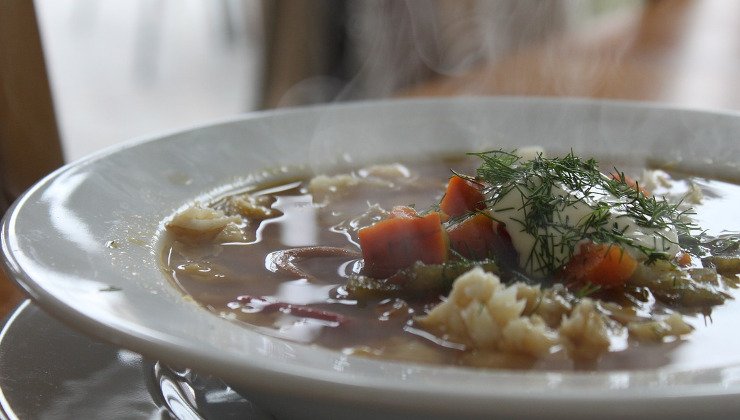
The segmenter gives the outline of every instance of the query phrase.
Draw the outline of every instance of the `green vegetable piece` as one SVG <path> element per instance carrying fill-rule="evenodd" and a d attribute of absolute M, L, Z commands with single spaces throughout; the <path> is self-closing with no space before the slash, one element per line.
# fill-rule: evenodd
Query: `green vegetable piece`
<path fill-rule="evenodd" d="M 631 285 L 648 287 L 657 300 L 672 306 L 678 306 L 692 308 L 706 308 L 724 303 L 728 299 L 732 298 L 728 294 L 721 290 L 723 283 L 722 279 L 714 269 L 701 268 L 703 269 L 680 270 L 676 269 L 660 270 L 652 270 L 644 275 L 634 276 L 630 281 Z"/>
<path fill-rule="evenodd" d="M 716 268 L 717 272 L 721 274 L 730 276 L 740 274 L 740 257 L 731 257 L 717 256 L 713 256 L 705 259 L 704 261 L 708 262 Z"/>
<path fill-rule="evenodd" d="M 368 299 L 379 299 L 393 297 L 421 297 L 439 294 L 446 294 L 450 290 L 455 279 L 476 266 L 481 266 L 486 272 L 499 273 L 497 265 L 493 261 L 485 260 L 483 261 L 454 261 L 441 264 L 425 264 L 421 262 L 417 262 L 413 265 L 400 271 L 388 278 L 382 279 L 377 279 L 360 274 L 350 276 L 345 286 L 350 298 L 361 300 Z"/>
<path fill-rule="evenodd" d="M 377 279 L 362 275 L 351 275 L 348 280 L 345 286 L 349 298 L 358 300 L 379 299 L 401 295 L 401 289 L 399 285 L 388 282 L 388 279 Z"/>

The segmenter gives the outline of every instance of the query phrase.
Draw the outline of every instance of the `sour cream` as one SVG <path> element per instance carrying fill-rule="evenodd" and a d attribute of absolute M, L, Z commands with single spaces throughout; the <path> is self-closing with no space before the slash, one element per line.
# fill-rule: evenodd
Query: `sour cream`
<path fill-rule="evenodd" d="M 633 245 L 624 247 L 628 253 L 638 260 L 645 260 L 648 256 L 638 248 L 643 247 L 667 254 L 671 259 L 680 251 L 677 232 L 675 227 L 648 228 L 639 226 L 636 221 L 626 210 L 627 199 L 616 197 L 601 187 L 595 186 L 586 192 L 569 189 L 561 183 L 556 183 L 551 190 L 551 197 L 558 204 L 552 214 L 552 223 L 531 233 L 526 230 L 526 218 L 533 210 L 530 203 L 535 185 L 530 189 L 520 185 L 499 198 L 488 211 L 494 219 L 505 224 L 513 244 L 519 255 L 519 264 L 529 275 L 542 276 L 550 274 L 553 267 L 559 267 L 566 263 L 580 248 L 578 238 L 573 237 L 574 232 L 583 231 L 588 219 L 600 203 L 607 203 L 609 210 L 605 227 L 619 231 Z M 585 229 L 588 234 L 596 229 Z"/>

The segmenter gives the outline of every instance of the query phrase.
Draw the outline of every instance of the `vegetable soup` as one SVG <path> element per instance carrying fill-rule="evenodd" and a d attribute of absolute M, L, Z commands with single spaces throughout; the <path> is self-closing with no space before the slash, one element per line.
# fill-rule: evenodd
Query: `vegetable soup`
<path fill-rule="evenodd" d="M 739 185 L 639 167 L 623 162 L 604 163 L 570 154 L 551 157 L 537 147 L 510 152 L 494 151 L 432 160 L 373 165 L 344 172 L 263 182 L 207 203 L 197 203 L 168 220 L 163 263 L 183 292 L 216 315 L 246 324 L 266 334 L 365 357 L 488 368 L 554 370 L 647 369 L 674 365 L 704 367 L 740 361 L 740 341 L 734 332 L 740 309 L 734 299 L 740 268 L 740 224 L 731 214 L 740 201 Z M 717 208 L 724 209 L 722 220 L 716 218 Z"/>

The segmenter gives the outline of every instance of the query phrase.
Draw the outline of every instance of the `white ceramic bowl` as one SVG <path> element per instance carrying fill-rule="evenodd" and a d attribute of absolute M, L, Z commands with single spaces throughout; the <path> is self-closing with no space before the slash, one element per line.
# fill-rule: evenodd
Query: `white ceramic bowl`
<path fill-rule="evenodd" d="M 285 167 L 306 166 L 317 169 L 341 162 L 417 156 L 430 153 L 539 145 L 557 153 L 572 150 L 588 155 L 615 156 L 644 161 L 648 158 L 688 163 L 730 177 L 738 178 L 740 119 L 739 115 L 689 111 L 634 103 L 522 98 L 460 98 L 452 99 L 370 102 L 259 113 L 117 147 L 64 167 L 42 180 L 15 203 L 3 221 L 2 247 L 9 271 L 44 310 L 82 331 L 151 357 L 218 375 L 280 418 L 434 418 L 438 417 L 527 418 L 657 416 L 661 417 L 728 416 L 740 412 L 740 350 L 737 364 L 694 370 L 669 369 L 596 373 L 507 372 L 368 360 L 269 337 L 221 318 L 182 298 L 159 264 L 163 220 L 196 199 L 207 198 Z"/>

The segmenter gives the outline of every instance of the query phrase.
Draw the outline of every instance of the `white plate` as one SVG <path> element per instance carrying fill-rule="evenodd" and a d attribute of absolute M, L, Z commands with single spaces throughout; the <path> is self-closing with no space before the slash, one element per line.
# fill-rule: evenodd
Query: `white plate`
<path fill-rule="evenodd" d="M 315 169 L 345 161 L 372 160 L 450 151 L 464 151 L 538 144 L 554 152 L 570 150 L 589 155 L 612 155 L 634 159 L 689 160 L 725 176 L 738 177 L 740 119 L 739 115 L 697 112 L 630 103 L 514 98 L 459 98 L 455 99 L 372 102 L 261 113 L 118 147 L 62 168 L 39 183 L 18 200 L 3 222 L 2 245 L 8 268 L 39 305 L 57 317 L 87 333 L 154 358 L 214 373 L 248 394 L 259 404 L 282 417 L 311 418 L 330 415 L 357 418 L 513 417 L 621 417 L 626 415 L 683 417 L 692 415 L 727 416 L 740 411 L 740 350 L 737 364 L 694 370 L 671 369 L 593 373 L 526 373 L 491 371 L 368 360 L 268 337 L 223 319 L 182 298 L 159 264 L 163 220 L 197 198 L 203 199 L 284 167 L 306 165 Z"/>
<path fill-rule="evenodd" d="M 47 315 L 36 306 L 27 301 L 22 303 L 2 328 L 0 335 L 0 386 L 0 406 L 9 419 L 53 418 L 58 420 L 86 418 L 123 418 L 123 413 L 130 419 L 151 419 L 161 411 L 147 390 L 144 365 L 140 356 L 128 351 L 118 349 L 74 332 Z"/>
<path fill-rule="evenodd" d="M 0 337 L 0 418 L 72 420 L 102 418 L 110 420 L 148 420 L 174 417 L 183 420 L 230 420 L 268 420 L 273 418 L 226 388 L 224 384 L 214 378 L 189 371 L 176 371 L 144 359 L 138 354 L 111 346 L 71 330 L 28 301 L 21 304 L 2 327 Z"/>

